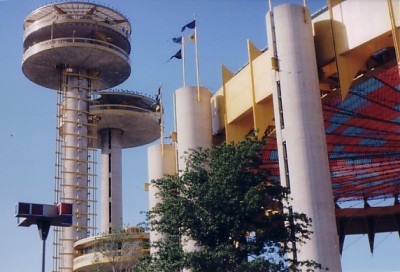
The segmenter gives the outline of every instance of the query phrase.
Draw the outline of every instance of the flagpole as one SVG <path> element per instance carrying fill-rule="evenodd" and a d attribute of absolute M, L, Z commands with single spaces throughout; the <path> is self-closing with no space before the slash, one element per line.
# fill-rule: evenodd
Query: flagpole
<path fill-rule="evenodd" d="M 198 39 L 197 34 L 197 23 L 196 16 L 194 13 L 195 26 L 194 30 L 195 40 L 195 49 L 196 65 L 196 69 L 197 87 L 197 101 L 200 102 L 200 90 L 199 73 L 199 66 L 198 49 L 198 42 L 197 44 Z"/>
<path fill-rule="evenodd" d="M 182 66 L 183 82 L 183 87 L 187 86 L 186 85 L 186 81 L 185 64 L 185 53 L 184 38 L 184 34 L 182 31 L 181 36 L 182 34 L 181 39 L 183 40 L 181 40 L 182 56 Z"/>

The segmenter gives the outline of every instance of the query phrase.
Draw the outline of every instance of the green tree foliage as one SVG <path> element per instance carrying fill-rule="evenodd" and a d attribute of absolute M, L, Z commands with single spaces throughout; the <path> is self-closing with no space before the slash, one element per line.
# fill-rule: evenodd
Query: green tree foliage
<path fill-rule="evenodd" d="M 195 149 L 187 154 L 186 170 L 178 175 L 151 181 L 159 188 L 159 197 L 164 200 L 156 205 L 149 215 L 150 224 L 154 230 L 164 234 L 164 239 L 152 245 L 159 251 L 153 256 L 148 256 L 140 261 L 136 271 L 180 271 L 188 269 L 194 272 L 231 271 L 306 271 L 321 267 L 313 261 L 299 262 L 294 259 L 292 242 L 294 238 L 297 243 L 303 243 L 309 238 L 311 221 L 306 215 L 288 213 L 289 208 L 285 206 L 288 194 L 287 190 L 271 180 L 269 172 L 261 155 L 265 142 L 249 138 L 237 144 L 225 144 L 214 146 L 208 149 Z M 181 247 L 182 237 L 191 237 L 197 244 L 198 250 L 186 253 Z"/>

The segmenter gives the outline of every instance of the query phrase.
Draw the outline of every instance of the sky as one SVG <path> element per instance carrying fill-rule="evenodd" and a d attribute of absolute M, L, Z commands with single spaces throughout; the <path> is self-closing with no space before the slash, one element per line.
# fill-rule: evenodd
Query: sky
<path fill-rule="evenodd" d="M 54 200 L 54 192 L 56 121 L 56 91 L 44 88 L 29 81 L 22 73 L 21 66 L 24 18 L 33 10 L 51 2 L 39 0 L 0 0 L 0 125 L 0 174 L 1 201 L 0 210 L 2 217 L 0 224 L 1 241 L 0 254 L 0 271 L 15 272 L 28 271 L 40 271 L 42 245 L 35 225 L 29 228 L 17 227 L 14 209 L 16 202 L 26 202 L 51 204 Z M 153 96 L 161 83 L 163 87 L 163 98 L 165 113 L 165 132 L 168 136 L 173 129 L 173 109 L 172 96 L 174 91 L 182 86 L 182 64 L 180 60 L 167 60 L 179 50 L 179 45 L 172 43 L 171 38 L 179 36 L 181 27 L 193 20 L 195 14 L 197 20 L 200 84 L 208 87 L 213 94 L 222 86 L 221 66 L 224 65 L 234 73 L 247 63 L 247 51 L 246 40 L 250 39 L 260 50 L 267 46 L 265 19 L 265 15 L 269 7 L 268 0 L 104 0 L 95 2 L 115 8 L 129 18 L 132 28 L 131 77 L 116 88 L 140 92 Z M 398 257 L 400 242 L 397 232 L 376 235 L 374 255 L 369 252 L 368 240 L 366 234 L 346 238 L 342 258 L 342 267 L 345 272 L 358 271 L 369 272 L 400 271 L 400 263 Z M 123 187 L 124 225 L 135 225 L 144 221 L 143 211 L 148 211 L 148 194 L 144 190 L 144 184 L 147 180 L 147 146 L 123 150 Z M 187 85 L 196 85 L 194 48 L 188 45 L 186 49 Z M 52 263 L 52 232 L 47 240 L 46 257 L 46 271 L 51 271 Z M 327 3 L 323 0 L 307 0 L 312 13 L 321 8 Z M 291 2 L 302 4 L 303 0 L 273 0 L 273 6 Z"/>

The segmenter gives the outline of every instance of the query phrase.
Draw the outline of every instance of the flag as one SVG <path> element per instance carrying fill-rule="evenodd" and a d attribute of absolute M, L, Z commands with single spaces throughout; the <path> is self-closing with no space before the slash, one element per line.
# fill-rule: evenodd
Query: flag
<path fill-rule="evenodd" d="M 176 53 L 172 56 L 171 57 L 168 61 L 174 58 L 181 59 L 182 59 L 182 57 L 181 48 L 178 52 L 177 50 L 177 53 Z"/>
<path fill-rule="evenodd" d="M 192 29 L 194 29 L 196 25 L 195 20 L 192 21 L 184 26 L 182 28 L 181 32 L 185 32 L 183 31 L 187 28 Z"/>
<path fill-rule="evenodd" d="M 185 44 L 187 41 L 191 41 L 195 42 L 196 40 L 195 33 L 192 34 L 185 39 Z"/>
<path fill-rule="evenodd" d="M 161 85 L 158 89 L 155 99 L 158 105 L 160 103 L 161 97 Z"/>
<path fill-rule="evenodd" d="M 182 42 L 182 36 L 178 37 L 172 38 L 172 41 L 175 43 L 181 44 Z"/>
<path fill-rule="evenodd" d="M 186 38 L 184 39 L 184 43 L 188 42 L 189 41 L 195 41 L 195 35 L 194 33 L 192 34 Z M 175 43 L 182 44 L 182 36 L 178 37 L 172 38 L 172 41 Z"/>
<path fill-rule="evenodd" d="M 161 95 L 161 90 L 162 86 L 160 85 L 156 94 L 155 97 L 156 102 L 152 105 L 155 106 L 155 110 L 156 112 L 160 112 L 161 110 L 162 99 Z"/>

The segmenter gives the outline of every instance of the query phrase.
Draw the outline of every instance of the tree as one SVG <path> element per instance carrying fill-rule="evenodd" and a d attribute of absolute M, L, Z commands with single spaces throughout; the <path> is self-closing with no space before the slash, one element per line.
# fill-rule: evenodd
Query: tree
<path fill-rule="evenodd" d="M 164 235 L 164 239 L 152 245 L 158 249 L 157 254 L 141 259 L 135 271 L 180 271 L 184 268 L 194 272 L 201 271 L 303 271 L 321 267 L 313 261 L 299 262 L 292 255 L 296 251 L 291 242 L 302 243 L 309 239 L 311 220 L 304 214 L 290 213 L 286 203 L 288 191 L 271 179 L 270 173 L 261 156 L 262 150 L 265 145 L 264 141 L 249 138 L 236 144 L 225 144 L 214 146 L 208 149 L 195 149 L 187 154 L 186 169 L 181 174 L 151 181 L 159 188 L 159 197 L 164 200 L 158 204 L 149 212 L 150 227 Z M 193 252 L 184 252 L 181 245 L 181 237 L 191 237 L 200 248 Z"/>
<path fill-rule="evenodd" d="M 147 242 L 143 237 L 144 233 L 142 227 L 129 227 L 122 230 L 115 230 L 110 233 L 103 234 L 96 239 L 94 250 L 95 251 L 93 263 L 98 271 L 126 272 L 131 271 L 136 264 L 139 257 L 146 246 L 143 243 Z"/>

